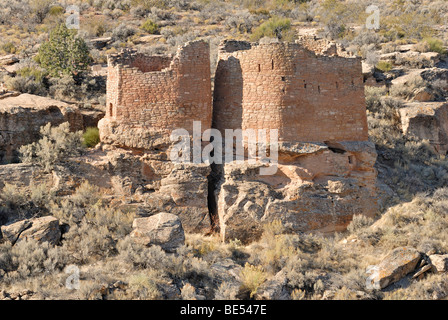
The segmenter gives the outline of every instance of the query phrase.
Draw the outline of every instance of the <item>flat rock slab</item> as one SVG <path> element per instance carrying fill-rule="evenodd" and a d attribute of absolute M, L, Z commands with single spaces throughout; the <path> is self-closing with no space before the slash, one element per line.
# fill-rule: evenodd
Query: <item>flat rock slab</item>
<path fill-rule="evenodd" d="M 415 270 L 416 267 L 421 258 L 421 254 L 416 249 L 408 247 L 401 247 L 395 249 L 384 258 L 377 267 L 378 267 L 378 272 L 373 275 L 372 279 L 374 283 L 382 289 L 398 281 L 404 277 L 409 273 Z"/>
<path fill-rule="evenodd" d="M 1 232 L 4 238 L 5 238 L 10 242 L 13 244 L 16 242 L 20 234 L 26 229 L 30 227 L 32 223 L 28 220 L 23 220 L 11 224 L 5 225 L 1 227 Z"/>
<path fill-rule="evenodd" d="M 1 227 L 2 234 L 6 238 L 13 244 L 14 244 L 23 240 L 35 240 L 39 242 L 48 242 L 54 245 L 58 243 L 61 236 L 61 232 L 59 226 L 59 221 L 56 217 L 49 216 L 42 217 L 28 220 L 24 220 L 16 222 L 12 224 Z"/>
<path fill-rule="evenodd" d="M 59 241 L 61 236 L 61 232 L 59 226 L 59 221 L 57 218 L 50 216 L 44 216 L 46 217 L 37 218 L 31 220 L 32 224 L 31 227 L 23 231 L 20 235 L 17 241 L 20 241 L 26 239 L 31 239 L 35 240 L 39 242 L 48 242 L 54 245 Z"/>

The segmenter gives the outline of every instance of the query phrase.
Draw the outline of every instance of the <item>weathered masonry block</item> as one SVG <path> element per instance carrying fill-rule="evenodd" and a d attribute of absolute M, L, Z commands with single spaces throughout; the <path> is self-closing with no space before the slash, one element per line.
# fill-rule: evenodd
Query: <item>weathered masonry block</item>
<path fill-rule="evenodd" d="M 336 141 L 364 141 L 368 140 L 365 101 L 360 58 L 349 58 L 336 55 L 322 55 L 307 48 L 306 44 L 294 43 L 251 44 L 247 42 L 227 41 L 220 48 L 215 80 L 214 95 L 213 126 L 219 130 L 240 128 L 245 129 L 279 129 L 279 141 L 295 142 L 300 141 L 313 142 Z"/>
<path fill-rule="evenodd" d="M 153 132 L 157 132 L 164 136 L 169 134 L 171 130 L 178 128 L 192 129 L 193 121 L 201 121 L 203 130 L 211 127 L 212 106 L 209 44 L 203 41 L 194 41 L 186 44 L 180 48 L 174 57 L 166 56 L 149 56 L 133 51 L 125 51 L 119 54 L 109 56 L 108 63 L 107 96 L 107 110 L 105 119 L 99 125 L 102 137 L 107 140 L 113 132 L 117 125 L 124 126 L 127 130 L 144 129 Z M 124 142 L 119 144 L 128 145 Z"/>
<path fill-rule="evenodd" d="M 203 41 L 190 42 L 180 48 L 175 56 L 149 56 L 133 51 L 127 51 L 108 57 L 107 110 L 105 119 L 99 124 L 103 142 L 116 142 L 125 138 L 120 136 L 128 130 L 129 141 L 120 141 L 119 145 L 144 148 L 145 144 L 134 141 L 138 135 L 165 138 L 176 128 L 192 129 L 193 121 L 201 121 L 203 130 L 213 127 L 219 129 L 279 129 L 279 141 L 288 142 L 362 141 L 368 140 L 364 90 L 360 58 L 343 56 L 336 46 L 305 39 L 295 43 L 256 44 L 240 41 L 225 41 L 220 48 L 212 98 L 209 64 L 210 60 L 209 45 Z"/>

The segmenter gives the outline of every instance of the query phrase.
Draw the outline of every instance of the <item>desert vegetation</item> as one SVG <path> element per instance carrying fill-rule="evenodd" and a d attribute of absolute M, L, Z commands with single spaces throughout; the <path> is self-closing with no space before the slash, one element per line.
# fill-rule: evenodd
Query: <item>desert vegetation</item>
<path fill-rule="evenodd" d="M 61 197 L 36 186 L 30 186 L 28 195 L 10 185 L 4 187 L 1 194 L 3 218 L 7 212 L 25 216 L 49 214 L 59 218 L 65 230 L 59 244 L 55 246 L 29 241 L 22 241 L 12 246 L 8 242 L 0 245 L 0 264 L 2 288 L 7 295 L 26 291 L 29 298 L 43 299 L 243 299 L 269 297 L 269 291 L 281 289 L 282 298 L 294 299 L 440 299 L 448 295 L 448 282 L 439 274 L 428 274 L 424 280 L 412 280 L 404 287 L 384 292 L 377 290 L 367 290 L 365 286 L 367 266 L 377 264 L 379 258 L 389 250 L 399 246 L 412 246 L 426 252 L 448 252 L 445 229 L 448 224 L 445 213 L 448 190 L 440 188 L 432 195 L 418 195 L 411 202 L 393 207 L 377 222 L 363 216 L 355 216 L 346 233 L 326 237 L 316 234 L 285 234 L 281 223 L 277 221 L 267 225 L 261 240 L 244 247 L 237 239 L 223 244 L 217 236 L 187 235 L 186 243 L 174 253 L 167 253 L 158 246 L 148 247 L 136 244 L 129 237 L 134 214 L 110 208 L 98 188 L 83 182 L 70 197 Z M 71 264 L 79 267 L 82 286 L 79 290 L 67 290 L 65 283 L 68 274 L 63 271 Z"/>
<path fill-rule="evenodd" d="M 392 81 L 417 70 L 439 66 L 446 68 L 448 1 L 379 1 L 381 22 L 379 30 L 368 30 L 365 26 L 367 1 L 305 0 L 90 0 L 76 1 L 80 9 L 80 30 L 67 29 L 64 22 L 70 13 L 64 9 L 75 1 L 65 0 L 56 5 L 51 0 L 12 0 L 0 4 L 0 54 L 17 56 L 20 61 L 12 71 L 1 69 L 0 80 L 9 90 L 55 98 L 105 110 L 105 75 L 94 74 L 91 66 L 107 64 L 107 56 L 129 46 L 151 54 L 174 53 L 177 46 L 191 40 L 204 39 L 210 42 L 212 55 L 211 70 L 215 70 L 217 45 L 221 40 L 231 38 L 252 41 L 293 41 L 307 32 L 339 42 L 351 54 L 361 56 L 372 71 L 369 76 L 377 85 L 366 85 L 365 92 L 370 142 L 375 144 L 378 155 L 376 166 L 385 201 L 375 217 L 355 216 L 346 231 L 327 235 L 316 233 L 289 234 L 279 220 L 267 224 L 260 239 L 246 246 L 238 238 L 223 243 L 217 234 L 203 235 L 187 233 L 185 243 L 174 252 L 167 252 L 157 245 L 145 246 L 131 240 L 132 223 L 140 212 L 131 206 L 117 206 L 118 199 L 110 191 L 87 182 L 73 182 L 69 191 L 57 192 L 44 184 L 15 185 L 4 180 L 0 195 L 0 221 L 2 225 L 11 222 L 48 216 L 57 217 L 62 234 L 56 245 L 29 239 L 12 244 L 0 238 L 0 299 L 253 299 L 442 299 L 448 297 L 448 281 L 445 274 L 428 272 L 418 279 L 406 278 L 404 282 L 384 290 L 366 288 L 367 269 L 396 247 L 413 247 L 426 255 L 448 253 L 448 240 L 446 232 L 448 225 L 448 161 L 428 139 L 404 133 L 400 112 L 423 91 L 428 92 L 429 102 L 446 101 L 446 89 L 440 81 L 417 74 L 400 83 Z M 38 141 L 20 148 L 21 163 L 31 165 L 36 175 L 58 174 L 77 166 L 79 158 L 99 143 L 98 128 L 87 128 L 85 132 L 71 132 L 66 122 L 58 127 L 43 126 Z M 79 267 L 82 286 L 78 289 L 66 289 L 66 279 L 71 266 Z M 411 46 L 413 55 L 401 54 L 402 46 Z M 135 200 L 131 197 L 122 201 L 128 204 Z"/>

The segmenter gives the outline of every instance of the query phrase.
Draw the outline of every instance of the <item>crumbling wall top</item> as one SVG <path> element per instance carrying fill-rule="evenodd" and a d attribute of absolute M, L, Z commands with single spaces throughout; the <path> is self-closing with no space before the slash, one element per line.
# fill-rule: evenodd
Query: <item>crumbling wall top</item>
<path fill-rule="evenodd" d="M 209 49 L 208 44 L 203 40 L 197 40 L 193 41 L 190 41 L 179 47 L 175 55 L 170 54 L 166 55 L 148 55 L 137 51 L 136 49 L 128 48 L 123 49 L 118 53 L 108 55 L 108 66 L 115 68 L 134 68 L 143 73 L 165 71 L 174 69 L 184 55 L 188 55 L 187 51 L 192 49 L 194 50 L 199 47 Z"/>
<path fill-rule="evenodd" d="M 295 42 L 300 44 L 304 47 L 311 51 L 312 51 L 316 54 L 321 55 L 333 56 L 334 55 L 343 57 L 348 58 L 353 58 L 354 56 L 345 51 L 343 47 L 336 43 L 329 40 L 323 38 L 319 38 L 314 35 L 308 35 L 304 36 L 299 36 Z"/>
<path fill-rule="evenodd" d="M 226 53 L 231 54 L 240 51 L 248 51 L 256 47 L 272 48 L 279 47 L 286 48 L 288 47 L 300 49 L 301 48 L 306 50 L 315 55 L 322 57 L 332 57 L 336 56 L 346 58 L 357 58 L 345 51 L 341 45 L 323 38 L 318 38 L 315 36 L 300 36 L 295 42 L 274 42 L 262 43 L 233 40 L 224 40 L 220 45 L 219 49 L 221 53 Z"/>

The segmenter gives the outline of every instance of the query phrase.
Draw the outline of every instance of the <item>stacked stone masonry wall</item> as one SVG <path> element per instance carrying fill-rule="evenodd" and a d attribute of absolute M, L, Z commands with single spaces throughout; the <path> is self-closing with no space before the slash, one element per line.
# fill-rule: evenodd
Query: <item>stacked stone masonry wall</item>
<path fill-rule="evenodd" d="M 141 127 L 156 130 L 172 130 L 178 128 L 183 128 L 191 130 L 193 121 L 201 121 L 203 128 L 209 128 L 211 124 L 212 106 L 210 75 L 210 59 L 208 42 L 198 41 L 187 44 L 179 50 L 175 57 L 146 57 L 142 55 L 133 53 L 124 53 L 109 58 L 107 94 L 107 112 L 106 116 L 122 124 L 132 127 Z"/>
<path fill-rule="evenodd" d="M 337 55 L 343 57 L 351 57 L 341 46 L 336 43 L 330 41 L 326 39 L 320 38 L 315 37 L 317 36 L 301 36 L 295 41 L 305 48 L 318 54 L 331 56 L 332 55 Z"/>
<path fill-rule="evenodd" d="M 209 44 L 203 41 L 190 42 L 180 48 L 174 57 L 148 56 L 131 51 L 109 57 L 107 92 L 107 119 L 134 128 L 168 131 L 178 128 L 192 129 L 193 121 L 201 121 L 203 130 L 212 127 L 219 129 L 279 129 L 279 141 L 297 142 L 354 141 L 364 141 L 368 139 L 363 79 L 360 58 L 339 56 L 339 49 L 326 43 L 316 41 L 312 50 L 312 40 L 306 38 L 294 43 L 253 44 L 237 41 L 226 41 L 220 48 L 214 86 L 214 96 L 212 100 Z M 334 51 L 329 55 L 327 50 Z"/>
<path fill-rule="evenodd" d="M 227 43 L 220 50 L 215 80 L 213 126 L 220 130 L 229 129 L 279 129 L 279 141 L 290 141 L 322 142 L 327 141 L 367 141 L 367 126 L 361 63 L 358 58 L 318 55 L 297 43 L 275 43 L 258 45 Z"/>

